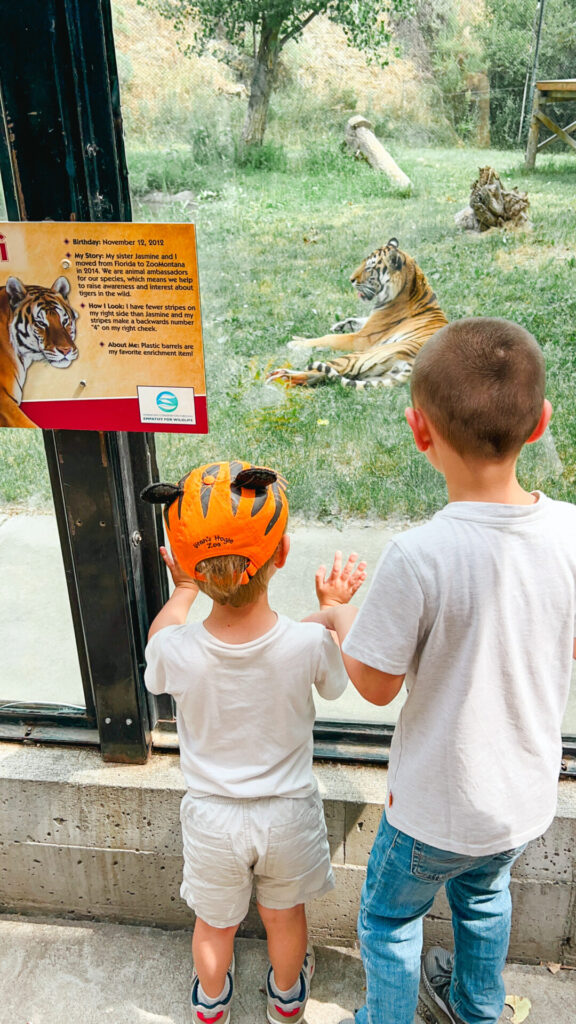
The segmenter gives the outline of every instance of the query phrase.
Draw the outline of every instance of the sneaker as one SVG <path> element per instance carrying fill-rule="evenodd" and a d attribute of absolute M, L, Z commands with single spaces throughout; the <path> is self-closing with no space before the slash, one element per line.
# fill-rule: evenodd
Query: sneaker
<path fill-rule="evenodd" d="M 432 999 L 444 1012 L 453 1024 L 465 1024 L 450 1006 L 449 996 L 454 959 L 453 954 L 439 946 L 434 946 L 425 955 L 422 962 L 422 980 L 427 993 Z"/>
<path fill-rule="evenodd" d="M 267 997 L 267 1017 L 269 1024 L 278 1024 L 278 1022 L 289 1022 L 289 1024 L 296 1024 L 303 1019 L 310 991 L 311 980 L 315 969 L 315 954 L 311 948 L 307 950 L 302 969 L 299 976 L 300 980 L 300 991 L 297 997 L 286 1000 L 275 994 L 271 986 L 272 967 L 269 968 L 266 985 Z"/>
<path fill-rule="evenodd" d="M 233 995 L 235 963 L 233 958 L 227 974 L 230 983 L 230 987 L 227 996 L 221 1002 L 210 1004 L 204 1004 L 200 1002 L 198 997 L 199 981 L 195 967 L 193 970 L 191 995 L 192 1018 L 195 1024 L 227 1024 L 230 1020 L 230 1007 Z"/>

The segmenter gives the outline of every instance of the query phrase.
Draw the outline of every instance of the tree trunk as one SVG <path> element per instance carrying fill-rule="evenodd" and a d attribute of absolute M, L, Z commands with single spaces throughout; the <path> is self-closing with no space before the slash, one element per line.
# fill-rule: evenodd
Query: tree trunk
<path fill-rule="evenodd" d="M 485 231 L 495 227 L 520 227 L 529 224 L 528 208 L 530 203 L 525 192 L 521 192 L 517 188 L 505 189 L 496 171 L 489 166 L 479 169 L 479 176 L 472 186 L 469 206 L 454 216 L 458 227 L 468 230 Z"/>
<path fill-rule="evenodd" d="M 268 23 L 264 16 L 261 25 L 260 38 L 251 85 L 247 112 L 242 134 L 242 142 L 247 146 L 261 146 L 266 128 L 269 103 L 274 81 L 279 53 L 281 48 L 279 42 L 281 22 Z"/>

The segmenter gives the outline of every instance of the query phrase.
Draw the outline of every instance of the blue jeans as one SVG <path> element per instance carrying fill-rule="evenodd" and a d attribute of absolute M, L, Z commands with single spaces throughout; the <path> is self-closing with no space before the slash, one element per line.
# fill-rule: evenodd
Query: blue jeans
<path fill-rule="evenodd" d="M 367 978 L 366 1005 L 356 1013 L 356 1024 L 413 1024 L 418 998 L 423 917 L 430 910 L 436 892 L 444 883 L 452 914 L 455 949 L 455 959 L 449 1000 L 452 1010 L 467 1024 L 496 1024 L 504 1006 L 505 991 L 501 975 L 505 962 L 509 941 L 511 914 L 509 886 L 511 866 L 525 847 L 493 855 L 475 857 L 444 851 L 417 841 L 389 825 L 384 813 L 370 857 L 366 881 L 363 888 L 358 925 L 361 952 Z"/>

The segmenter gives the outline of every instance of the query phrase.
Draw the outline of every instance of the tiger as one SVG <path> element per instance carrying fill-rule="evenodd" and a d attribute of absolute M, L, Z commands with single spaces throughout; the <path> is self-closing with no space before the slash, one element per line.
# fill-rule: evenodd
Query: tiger
<path fill-rule="evenodd" d="M 45 359 L 52 367 L 67 368 L 79 354 L 75 343 L 77 314 L 68 301 L 70 283 L 65 276 L 58 277 L 51 288 L 24 284 L 18 278 L 11 276 L 0 291 L 0 426 L 15 427 L 36 427 L 34 423 L 20 408 L 27 371 L 33 361 Z"/>
<path fill-rule="evenodd" d="M 391 238 L 387 244 L 373 251 L 349 278 L 363 300 L 376 302 L 371 315 L 365 319 L 350 317 L 333 325 L 331 334 L 315 338 L 294 337 L 287 347 L 297 350 L 312 348 L 352 349 L 349 353 L 325 362 L 312 361 L 306 370 L 292 370 L 281 367 L 270 372 L 267 379 L 284 381 L 293 385 L 314 385 L 331 378 L 337 378 L 344 386 L 358 388 L 389 386 L 406 381 L 410 375 L 414 358 L 424 343 L 448 322 L 424 273 L 412 257 L 400 249 L 397 238 Z"/>

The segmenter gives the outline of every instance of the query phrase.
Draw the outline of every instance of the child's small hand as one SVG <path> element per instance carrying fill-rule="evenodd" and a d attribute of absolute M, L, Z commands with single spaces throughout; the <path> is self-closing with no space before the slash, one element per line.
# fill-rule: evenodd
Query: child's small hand
<path fill-rule="evenodd" d="M 185 624 L 189 611 L 199 592 L 196 581 L 186 574 L 176 560 L 169 552 L 166 547 L 162 546 L 159 549 L 162 558 L 171 574 L 175 587 L 169 598 L 151 623 L 148 635 L 149 639 L 162 629 L 171 626 L 180 626 Z"/>
<path fill-rule="evenodd" d="M 175 587 L 179 587 L 193 590 L 197 592 L 198 588 L 196 581 L 191 577 L 186 574 L 179 564 L 176 558 L 170 553 L 166 547 L 162 546 L 159 549 L 161 556 L 171 574 Z"/>
<path fill-rule="evenodd" d="M 326 577 L 326 568 L 322 564 L 318 569 L 315 575 L 316 592 L 321 609 L 336 605 L 347 604 L 366 578 L 366 561 L 357 562 L 358 556 L 355 552 L 351 553 L 343 569 L 342 566 L 342 552 L 336 550 L 332 569 Z"/>

